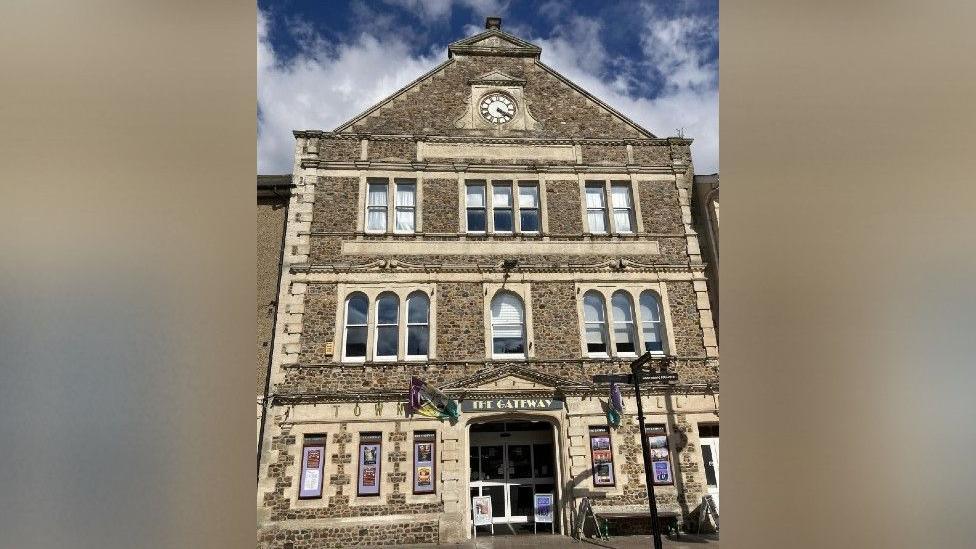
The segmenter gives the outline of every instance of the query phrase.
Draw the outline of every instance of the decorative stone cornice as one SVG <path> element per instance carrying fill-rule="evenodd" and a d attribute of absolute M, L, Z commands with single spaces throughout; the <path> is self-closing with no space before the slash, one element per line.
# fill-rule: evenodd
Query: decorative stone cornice
<path fill-rule="evenodd" d="M 304 169 L 331 169 L 338 170 L 367 169 L 393 171 L 417 171 L 491 173 L 505 173 L 515 171 L 523 172 L 575 174 L 579 173 L 640 174 L 657 174 L 682 175 L 688 171 L 689 165 L 680 163 L 651 165 L 615 165 L 561 164 L 529 163 L 493 164 L 470 161 L 464 163 L 443 161 L 422 161 L 408 162 L 386 161 L 330 161 L 313 158 L 305 158 L 300 161 L 300 167 Z"/>
<path fill-rule="evenodd" d="M 345 140 L 356 140 L 363 139 L 379 141 L 423 141 L 435 143 L 511 144 L 520 145 L 569 145 L 576 144 L 599 145 L 626 145 L 643 146 L 690 145 L 694 140 L 690 138 L 670 137 L 665 138 L 649 137 L 615 138 L 573 138 L 514 136 L 510 137 L 410 134 L 337 133 L 317 130 L 293 130 L 294 137 L 310 138 L 325 138 Z"/>
<path fill-rule="evenodd" d="M 581 273 L 604 272 L 683 273 L 694 271 L 703 271 L 705 265 L 693 264 L 646 264 L 626 259 L 618 259 L 591 264 L 573 263 L 541 264 L 521 264 L 511 269 L 503 269 L 500 262 L 475 264 L 427 263 L 412 263 L 394 259 L 382 259 L 361 263 L 342 262 L 293 265 L 289 267 L 289 273 L 337 273 L 386 271 L 391 272 L 503 272 L 517 273 L 522 272 Z"/>

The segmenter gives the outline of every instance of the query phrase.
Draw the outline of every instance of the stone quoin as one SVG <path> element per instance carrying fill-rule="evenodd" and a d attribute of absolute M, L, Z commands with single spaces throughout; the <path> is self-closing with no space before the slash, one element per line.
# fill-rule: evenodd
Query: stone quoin
<path fill-rule="evenodd" d="M 489 497 L 495 530 L 532 533 L 534 494 L 552 494 L 554 531 L 568 535 L 581 497 L 589 496 L 597 512 L 646 512 L 647 500 L 633 386 L 620 386 L 623 408 L 618 425 L 609 422 L 610 383 L 595 382 L 593 376 L 630 373 L 629 364 L 647 351 L 655 356 L 647 367 L 677 373 L 676 383 L 646 387 L 643 397 L 659 509 L 694 525 L 703 495 L 718 501 L 719 354 L 706 269 L 691 211 L 694 177 L 689 138 L 656 136 L 539 61 L 541 49 L 503 30 L 500 18 L 489 18 L 484 32 L 450 44 L 444 63 L 334 130 L 295 130 L 295 159 L 284 223 L 280 276 L 271 343 L 266 397 L 260 398 L 265 379 L 259 354 L 258 547 L 290 549 L 384 544 L 455 543 L 472 538 L 472 497 Z M 457 419 L 408 406 L 415 377 L 457 405 Z M 619 532 L 646 529 L 647 519 L 635 518 L 618 525 Z"/>

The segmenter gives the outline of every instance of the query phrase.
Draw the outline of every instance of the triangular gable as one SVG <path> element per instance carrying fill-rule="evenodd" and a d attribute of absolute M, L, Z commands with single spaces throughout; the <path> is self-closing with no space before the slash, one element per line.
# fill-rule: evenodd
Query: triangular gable
<path fill-rule="evenodd" d="M 442 387 L 441 390 L 485 390 L 489 391 L 510 390 L 551 390 L 569 388 L 588 387 L 592 384 L 582 384 L 578 381 L 565 378 L 542 372 L 519 365 L 510 364 L 481 371 L 471 376 L 457 380 Z"/>
<path fill-rule="evenodd" d="M 455 42 L 448 46 L 449 57 L 456 55 L 486 55 L 496 54 L 525 56 L 538 58 L 541 53 L 541 48 L 506 32 L 496 29 L 490 29 L 478 34 Z"/>
<path fill-rule="evenodd" d="M 466 98 L 471 85 L 482 83 L 525 86 L 529 106 L 535 118 L 542 124 L 537 136 L 530 131 L 517 132 L 526 137 L 611 138 L 656 138 L 654 134 L 636 123 L 540 61 L 536 52 L 534 63 L 525 66 L 519 58 L 520 54 L 541 51 L 536 46 L 496 29 L 490 30 L 452 44 L 453 53 L 490 56 L 495 67 L 485 73 L 484 62 L 469 62 L 453 57 L 389 96 L 354 118 L 335 129 L 337 133 L 352 133 L 446 135 L 465 134 L 454 127 L 454 121 L 463 115 L 467 107 Z M 569 118 L 579 120 L 605 118 L 610 124 L 595 132 L 583 123 L 574 128 L 565 124 L 566 116 L 553 116 L 551 123 L 544 114 L 546 106 L 557 106 L 561 109 L 580 109 L 579 116 Z M 513 47 L 485 47 L 476 45 L 493 36 Z M 546 86 L 546 93 L 531 94 L 532 86 Z"/>

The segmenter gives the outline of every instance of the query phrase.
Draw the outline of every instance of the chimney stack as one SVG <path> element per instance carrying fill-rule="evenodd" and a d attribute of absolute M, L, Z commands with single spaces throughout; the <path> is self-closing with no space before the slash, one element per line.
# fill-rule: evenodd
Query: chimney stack
<path fill-rule="evenodd" d="M 501 17 L 487 17 L 485 27 L 487 29 L 493 29 L 500 30 L 501 26 Z"/>

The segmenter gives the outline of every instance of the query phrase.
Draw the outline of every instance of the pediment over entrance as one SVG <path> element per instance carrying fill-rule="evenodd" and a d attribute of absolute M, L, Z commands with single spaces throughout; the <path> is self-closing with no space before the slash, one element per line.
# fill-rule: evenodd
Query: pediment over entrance
<path fill-rule="evenodd" d="M 515 365 L 508 365 L 487 369 L 474 375 L 454 382 L 442 387 L 443 390 L 464 391 L 468 390 L 475 391 L 553 391 L 559 389 L 580 388 L 589 387 L 591 384 L 561 377 L 538 371 L 525 366 Z"/>

